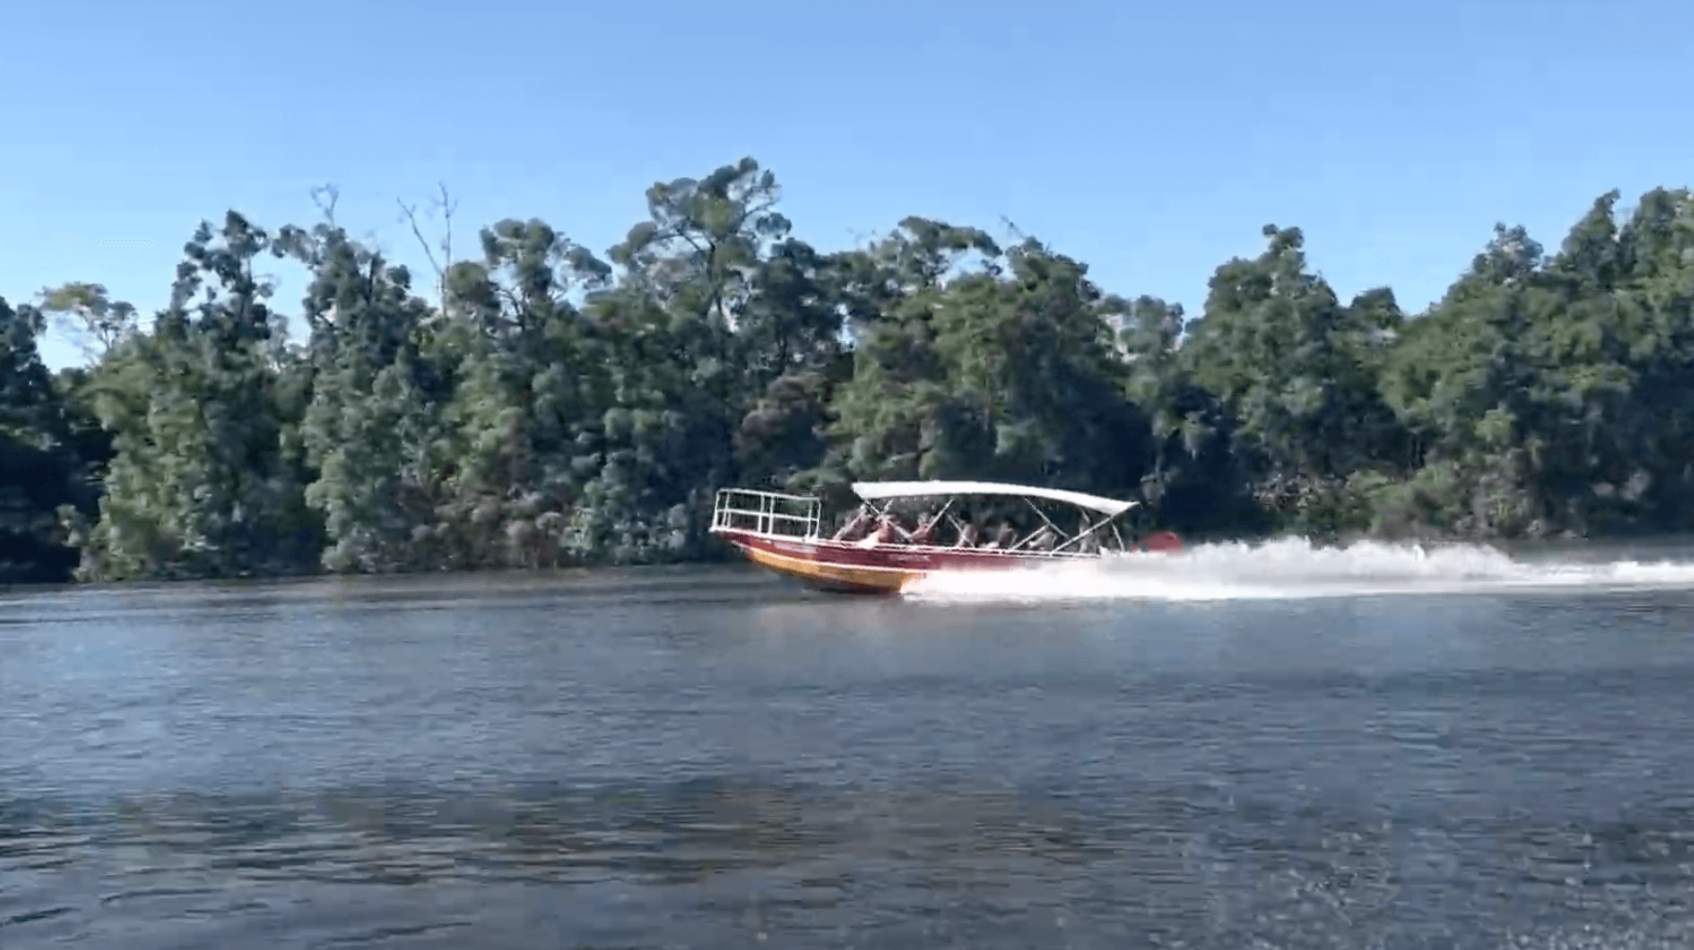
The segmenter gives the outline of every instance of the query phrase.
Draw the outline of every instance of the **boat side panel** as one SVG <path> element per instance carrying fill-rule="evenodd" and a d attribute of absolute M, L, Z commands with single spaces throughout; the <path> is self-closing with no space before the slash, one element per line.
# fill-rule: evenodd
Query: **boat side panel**
<path fill-rule="evenodd" d="M 766 551 L 789 558 L 828 562 L 836 565 L 922 573 L 940 570 L 990 570 L 1026 567 L 1034 563 L 1093 559 L 1091 555 L 1046 555 L 1035 553 L 888 544 L 866 547 L 844 542 L 776 536 L 732 530 L 718 532 L 739 547 Z"/>
<path fill-rule="evenodd" d="M 842 592 L 897 593 L 904 585 L 922 576 L 922 572 L 886 567 L 871 567 L 837 563 L 775 550 L 769 539 L 755 537 L 750 540 L 731 539 L 753 563 L 793 576 L 822 589 Z"/>

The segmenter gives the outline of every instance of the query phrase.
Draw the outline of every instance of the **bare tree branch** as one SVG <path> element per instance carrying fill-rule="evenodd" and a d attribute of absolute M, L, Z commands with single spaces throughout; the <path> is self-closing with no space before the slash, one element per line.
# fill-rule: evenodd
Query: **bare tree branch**
<path fill-rule="evenodd" d="M 414 236 L 423 250 L 436 276 L 439 300 L 439 314 L 446 315 L 448 306 L 448 293 L 446 268 L 452 264 L 453 217 L 457 208 L 457 201 L 452 199 L 444 183 L 438 183 L 439 196 L 431 199 L 426 215 L 440 212 L 443 219 L 443 234 L 435 246 L 440 252 L 440 258 L 422 231 L 418 216 L 417 204 L 409 205 L 397 198 L 397 203 Z"/>
<path fill-rule="evenodd" d="M 443 183 L 438 182 L 439 197 L 436 202 L 436 207 L 442 212 L 444 224 L 442 240 L 440 246 L 447 266 L 451 266 L 453 258 L 452 247 L 453 232 L 452 227 L 452 220 L 457 208 L 457 201 L 450 199 L 448 191 Z"/>
<path fill-rule="evenodd" d="M 339 191 L 338 186 L 331 184 L 313 187 L 310 192 L 313 202 L 319 209 L 328 224 L 332 227 L 337 226 L 335 219 L 335 208 L 339 198 Z"/>

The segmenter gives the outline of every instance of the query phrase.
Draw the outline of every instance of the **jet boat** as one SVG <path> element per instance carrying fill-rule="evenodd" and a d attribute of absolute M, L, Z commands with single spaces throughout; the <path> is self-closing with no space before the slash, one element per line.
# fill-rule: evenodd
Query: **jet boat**
<path fill-rule="evenodd" d="M 932 572 L 985 571 L 1100 558 L 1112 552 L 1180 552 L 1182 540 L 1170 532 L 1155 532 L 1132 542 L 1125 538 L 1118 519 L 1140 503 L 1050 488 L 981 481 L 893 481 L 853 483 L 852 488 L 863 504 L 836 530 L 824 537 L 821 499 L 814 497 L 737 488 L 720 489 L 715 501 L 711 532 L 739 549 L 751 561 L 825 591 L 894 594 Z M 1069 510 L 1069 517 L 1052 509 Z"/>

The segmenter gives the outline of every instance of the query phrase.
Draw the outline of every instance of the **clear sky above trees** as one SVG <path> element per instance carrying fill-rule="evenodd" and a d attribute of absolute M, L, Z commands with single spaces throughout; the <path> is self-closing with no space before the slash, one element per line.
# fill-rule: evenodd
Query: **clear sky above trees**
<path fill-rule="evenodd" d="M 1694 152 L 1694 129 L 1681 120 L 1694 6 L 1678 0 L 1479 3 L 1451 1 L 1140 4 L 1057 0 L 854 0 L 575 3 L 422 1 L 405 7 L 325 0 L 231 6 L 203 0 L 62 0 L 9 7 L 0 158 L 0 293 L 15 303 L 66 281 L 96 279 L 149 315 L 164 304 L 185 235 L 231 206 L 264 223 L 311 219 L 310 187 L 338 183 L 343 221 L 418 270 L 425 265 L 398 216 L 395 198 L 423 202 L 446 181 L 471 225 L 536 214 L 602 255 L 640 213 L 646 186 L 751 153 L 783 177 L 787 213 L 822 251 L 862 243 L 910 213 L 974 224 L 1005 238 L 1001 217 L 1085 262 L 1104 287 L 1199 306 L 1218 262 L 1258 251 L 1257 228 L 1268 220 L 1303 228 L 1312 262 L 1344 296 L 1387 283 L 1412 312 L 1440 295 L 1501 220 L 1554 244 L 1599 192 L 1684 185 Z M 278 308 L 293 318 L 307 278 L 299 268 L 276 265 L 285 282 Z M 78 354 L 51 333 L 42 348 L 54 368 Z"/>

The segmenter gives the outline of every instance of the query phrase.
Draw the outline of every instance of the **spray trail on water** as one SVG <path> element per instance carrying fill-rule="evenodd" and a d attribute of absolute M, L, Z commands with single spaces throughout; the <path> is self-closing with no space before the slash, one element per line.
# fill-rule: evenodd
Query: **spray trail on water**
<path fill-rule="evenodd" d="M 1517 590 L 1588 590 L 1694 587 L 1694 561 L 1530 562 L 1516 560 L 1496 548 L 1477 545 L 1425 546 L 1364 541 L 1342 548 L 1316 546 L 1304 538 L 1287 538 L 1260 544 L 1226 543 L 1197 545 L 1179 554 L 1121 554 L 1098 561 L 1046 565 L 1005 572 L 938 572 L 907 587 L 906 596 L 917 599 L 1051 599 L 1130 598 L 1182 601 L 1248 599 L 1290 599 L 1388 594 L 1479 593 Z"/>

